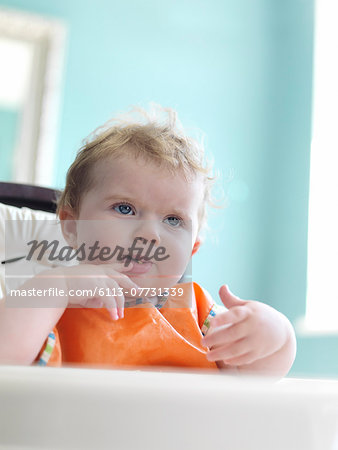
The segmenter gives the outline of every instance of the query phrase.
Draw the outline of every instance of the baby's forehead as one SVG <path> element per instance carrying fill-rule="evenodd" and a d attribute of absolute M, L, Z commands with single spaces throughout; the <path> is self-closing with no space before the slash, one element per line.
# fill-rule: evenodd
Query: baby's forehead
<path fill-rule="evenodd" d="M 166 164 L 161 164 L 156 161 L 143 158 L 133 158 L 129 156 L 121 157 L 109 157 L 97 162 L 93 171 L 93 180 L 96 190 L 105 190 L 121 194 L 126 193 L 131 194 L 135 196 L 148 197 L 153 200 L 157 199 L 164 202 L 175 199 L 178 203 L 189 205 L 196 203 L 196 198 L 199 198 L 204 189 L 203 179 L 202 174 L 180 168 L 167 167 Z M 122 189 L 123 192 L 117 192 Z"/>
<path fill-rule="evenodd" d="M 125 178 L 133 178 L 137 179 L 143 176 L 152 177 L 165 181 L 179 179 L 181 185 L 189 186 L 194 189 L 200 189 L 203 184 L 203 178 L 201 173 L 197 172 L 190 168 L 175 167 L 165 161 L 159 161 L 155 159 L 140 157 L 134 157 L 129 154 L 124 155 L 110 156 L 103 158 L 95 163 L 92 173 L 93 179 L 101 184 L 103 180 L 114 178 L 123 182 Z"/>

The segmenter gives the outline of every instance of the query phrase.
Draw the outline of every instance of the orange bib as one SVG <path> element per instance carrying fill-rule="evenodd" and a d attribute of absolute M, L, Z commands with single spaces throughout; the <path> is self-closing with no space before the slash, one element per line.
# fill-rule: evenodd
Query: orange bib
<path fill-rule="evenodd" d="M 103 366 L 131 368 L 143 366 L 165 366 L 213 369 L 217 368 L 216 364 L 207 360 L 205 348 L 201 346 L 202 333 L 201 328 L 206 325 L 213 305 L 213 301 L 206 291 L 196 283 L 180 283 L 174 288 L 183 288 L 183 296 L 169 296 L 163 307 L 159 309 L 150 303 L 124 308 L 124 318 L 113 322 L 106 308 L 67 308 L 54 329 L 55 341 L 49 358 L 46 364 L 50 366 L 72 365 L 97 366 Z"/>

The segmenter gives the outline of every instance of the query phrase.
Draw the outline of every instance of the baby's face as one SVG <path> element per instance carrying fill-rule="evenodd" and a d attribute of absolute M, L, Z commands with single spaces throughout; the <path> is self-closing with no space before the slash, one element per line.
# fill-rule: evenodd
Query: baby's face
<path fill-rule="evenodd" d="M 123 249 L 123 254 L 127 255 L 134 241 L 134 248 L 142 249 L 142 257 L 151 246 L 151 252 L 146 256 L 156 256 L 150 260 L 151 264 L 145 264 L 142 270 L 137 263 L 130 262 L 123 271 L 141 287 L 168 288 L 176 284 L 183 274 L 191 257 L 192 249 L 198 233 L 198 212 L 202 201 L 203 191 L 201 178 L 197 177 L 188 183 L 179 171 L 173 175 L 151 163 L 126 157 L 119 159 L 107 159 L 98 163 L 94 169 L 95 187 L 82 197 L 77 224 L 76 239 L 78 248 L 83 242 L 87 247 L 98 241 L 101 248 L 107 246 L 113 251 L 117 246 Z M 113 263 L 119 260 L 117 254 L 106 263 Z M 136 258 L 140 250 L 134 250 L 132 256 Z"/>

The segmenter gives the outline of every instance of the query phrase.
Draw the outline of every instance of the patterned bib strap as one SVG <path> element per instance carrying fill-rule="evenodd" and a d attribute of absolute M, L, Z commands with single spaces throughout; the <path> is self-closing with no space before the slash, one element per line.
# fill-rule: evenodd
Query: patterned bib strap
<path fill-rule="evenodd" d="M 55 336 L 54 332 L 50 332 L 48 336 L 46 345 L 44 350 L 38 362 L 37 361 L 37 365 L 44 366 L 47 364 L 50 358 L 54 348 L 56 340 L 55 341 Z"/>
<path fill-rule="evenodd" d="M 213 304 L 212 308 L 211 309 L 201 328 L 201 333 L 202 331 L 203 336 L 205 336 L 209 330 L 210 326 L 210 321 L 212 317 L 216 316 L 216 315 L 226 311 L 226 309 L 224 306 L 216 304 Z"/>

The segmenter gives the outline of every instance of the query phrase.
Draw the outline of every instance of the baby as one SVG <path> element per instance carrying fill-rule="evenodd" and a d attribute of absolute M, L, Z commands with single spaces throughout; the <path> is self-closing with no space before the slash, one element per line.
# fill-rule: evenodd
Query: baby
<path fill-rule="evenodd" d="M 0 361 L 23 364 L 35 363 L 54 366 L 79 364 L 89 366 L 132 368 L 142 366 L 199 368 L 282 376 L 288 372 L 295 357 L 296 342 L 293 329 L 286 317 L 271 307 L 258 301 L 242 300 L 230 292 L 226 284 L 219 288 L 219 297 L 225 308 L 215 303 L 206 290 L 196 283 L 184 279 L 192 257 L 201 244 L 201 233 L 206 223 L 206 206 L 211 203 L 211 189 L 214 179 L 205 163 L 203 148 L 196 140 L 186 136 L 180 127 L 174 111 L 157 107 L 157 116 L 150 117 L 143 111 L 143 120 L 116 120 L 85 143 L 67 173 L 66 187 L 58 201 L 57 211 L 65 239 L 75 252 L 79 264 L 67 267 L 59 267 L 43 272 L 26 282 L 21 288 L 57 289 L 66 293 L 66 297 L 54 298 L 52 308 L 6 308 L 4 300 L 0 307 Z M 46 306 L 52 300 L 46 296 Z"/>

